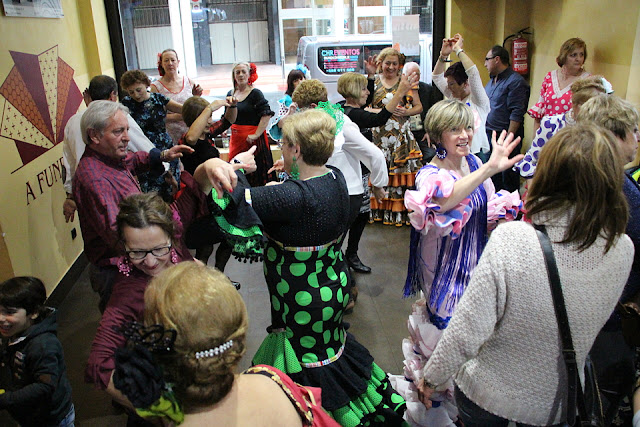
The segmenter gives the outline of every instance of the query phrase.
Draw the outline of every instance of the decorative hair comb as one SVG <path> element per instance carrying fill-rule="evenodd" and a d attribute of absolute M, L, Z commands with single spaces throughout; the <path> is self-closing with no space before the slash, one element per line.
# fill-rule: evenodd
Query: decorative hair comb
<path fill-rule="evenodd" d="M 125 336 L 127 340 L 143 346 L 153 353 L 168 353 L 172 351 L 177 335 L 177 331 L 173 329 L 165 329 L 163 325 L 158 324 L 147 327 L 138 322 L 129 322 L 119 328 L 113 328 L 118 332 Z"/>
<path fill-rule="evenodd" d="M 605 90 L 606 94 L 613 94 L 614 92 L 614 90 L 611 84 L 606 78 L 602 77 L 601 80 L 601 82 Z"/>
<path fill-rule="evenodd" d="M 222 354 L 230 348 L 233 344 L 233 340 L 230 340 L 217 347 L 210 349 L 202 351 L 196 352 L 195 355 L 196 359 L 206 358 L 210 357 L 214 357 Z"/>

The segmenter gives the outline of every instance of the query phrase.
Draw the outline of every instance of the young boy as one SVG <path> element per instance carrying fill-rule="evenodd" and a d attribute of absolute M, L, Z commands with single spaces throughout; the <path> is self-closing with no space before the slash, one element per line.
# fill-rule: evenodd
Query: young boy
<path fill-rule="evenodd" d="M 57 326 L 55 310 L 44 306 L 46 298 L 46 291 L 43 283 L 38 278 L 25 276 L 12 278 L 0 284 L 0 325 L 2 366 L 0 384 L 3 389 L 0 395 L 0 409 L 6 409 L 21 426 L 74 426 L 75 413 L 71 398 L 71 387 L 67 377 L 62 346 L 56 335 Z"/>

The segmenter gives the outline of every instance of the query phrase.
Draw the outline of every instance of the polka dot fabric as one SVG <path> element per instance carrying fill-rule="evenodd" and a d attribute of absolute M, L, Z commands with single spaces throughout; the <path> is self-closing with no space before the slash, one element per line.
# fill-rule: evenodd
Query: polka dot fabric
<path fill-rule="evenodd" d="M 560 90 L 558 82 L 558 74 L 559 70 L 553 70 L 546 75 L 542 83 L 540 97 L 537 103 L 528 110 L 528 114 L 535 119 L 542 119 L 543 117 L 566 113 L 571 109 L 572 103 L 571 99 L 572 93 L 570 89 L 570 85 Z M 590 74 L 585 72 L 580 78 L 588 76 Z"/>

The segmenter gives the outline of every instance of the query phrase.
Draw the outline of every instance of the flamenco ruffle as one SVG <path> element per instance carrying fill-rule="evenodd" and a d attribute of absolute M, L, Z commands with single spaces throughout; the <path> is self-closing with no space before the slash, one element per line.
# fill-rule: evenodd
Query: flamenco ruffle
<path fill-rule="evenodd" d="M 439 170 L 433 166 L 426 165 L 417 176 L 419 190 L 407 190 L 405 194 L 405 208 L 414 211 L 409 214 L 411 225 L 417 230 L 422 230 L 423 234 L 435 226 L 439 230 L 438 235 L 443 236 L 450 234 L 454 238 L 458 237 L 462 229 L 472 214 L 469 197 L 462 200 L 459 205 L 447 212 L 440 212 L 440 206 L 433 202 L 433 198 L 449 197 L 453 191 L 455 180 L 447 170 Z"/>
<path fill-rule="evenodd" d="M 500 219 L 514 220 L 522 209 L 523 205 L 517 190 L 511 193 L 505 190 L 500 190 L 487 202 L 487 217 L 488 221 L 496 221 Z"/>
<path fill-rule="evenodd" d="M 389 379 L 392 386 L 405 400 L 407 407 L 404 417 L 407 422 L 412 426 L 445 427 L 453 427 L 457 417 L 457 410 L 453 401 L 453 395 L 454 385 L 451 379 L 439 390 L 432 395 L 433 406 L 428 411 L 419 399 L 416 385 L 422 377 L 423 369 L 434 350 L 441 336 L 444 331 L 439 329 L 429 322 L 424 299 L 420 299 L 414 304 L 408 322 L 408 326 L 410 337 L 403 340 L 402 349 L 405 357 L 403 375 L 392 375 Z"/>
<path fill-rule="evenodd" d="M 264 364 L 273 366 L 284 372 L 299 384 L 320 387 L 323 391 L 322 398 L 323 406 L 341 426 L 350 427 L 369 425 L 394 426 L 403 424 L 402 416 L 405 408 L 404 401 L 391 387 L 385 373 L 373 362 L 373 358 L 365 347 L 358 343 L 352 335 L 347 332 L 344 351 L 339 359 L 326 366 L 314 368 L 305 368 L 298 361 L 294 351 L 286 336 L 286 332 L 269 333 L 253 359 L 253 364 Z"/>

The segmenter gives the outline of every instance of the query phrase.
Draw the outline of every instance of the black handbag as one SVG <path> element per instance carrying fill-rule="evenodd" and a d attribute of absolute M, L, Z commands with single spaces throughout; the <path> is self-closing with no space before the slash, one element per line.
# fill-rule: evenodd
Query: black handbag
<path fill-rule="evenodd" d="M 545 225 L 534 225 L 544 255 L 554 307 L 562 343 L 562 352 L 567 372 L 568 388 L 567 422 L 569 426 L 589 426 L 604 427 L 604 421 L 603 410 L 594 367 L 588 355 L 586 359 L 584 371 L 585 385 L 584 392 L 579 377 L 575 351 L 573 345 L 570 327 L 561 286 L 560 279 L 551 243 L 547 235 Z M 576 408 L 578 413 L 576 417 Z"/>

